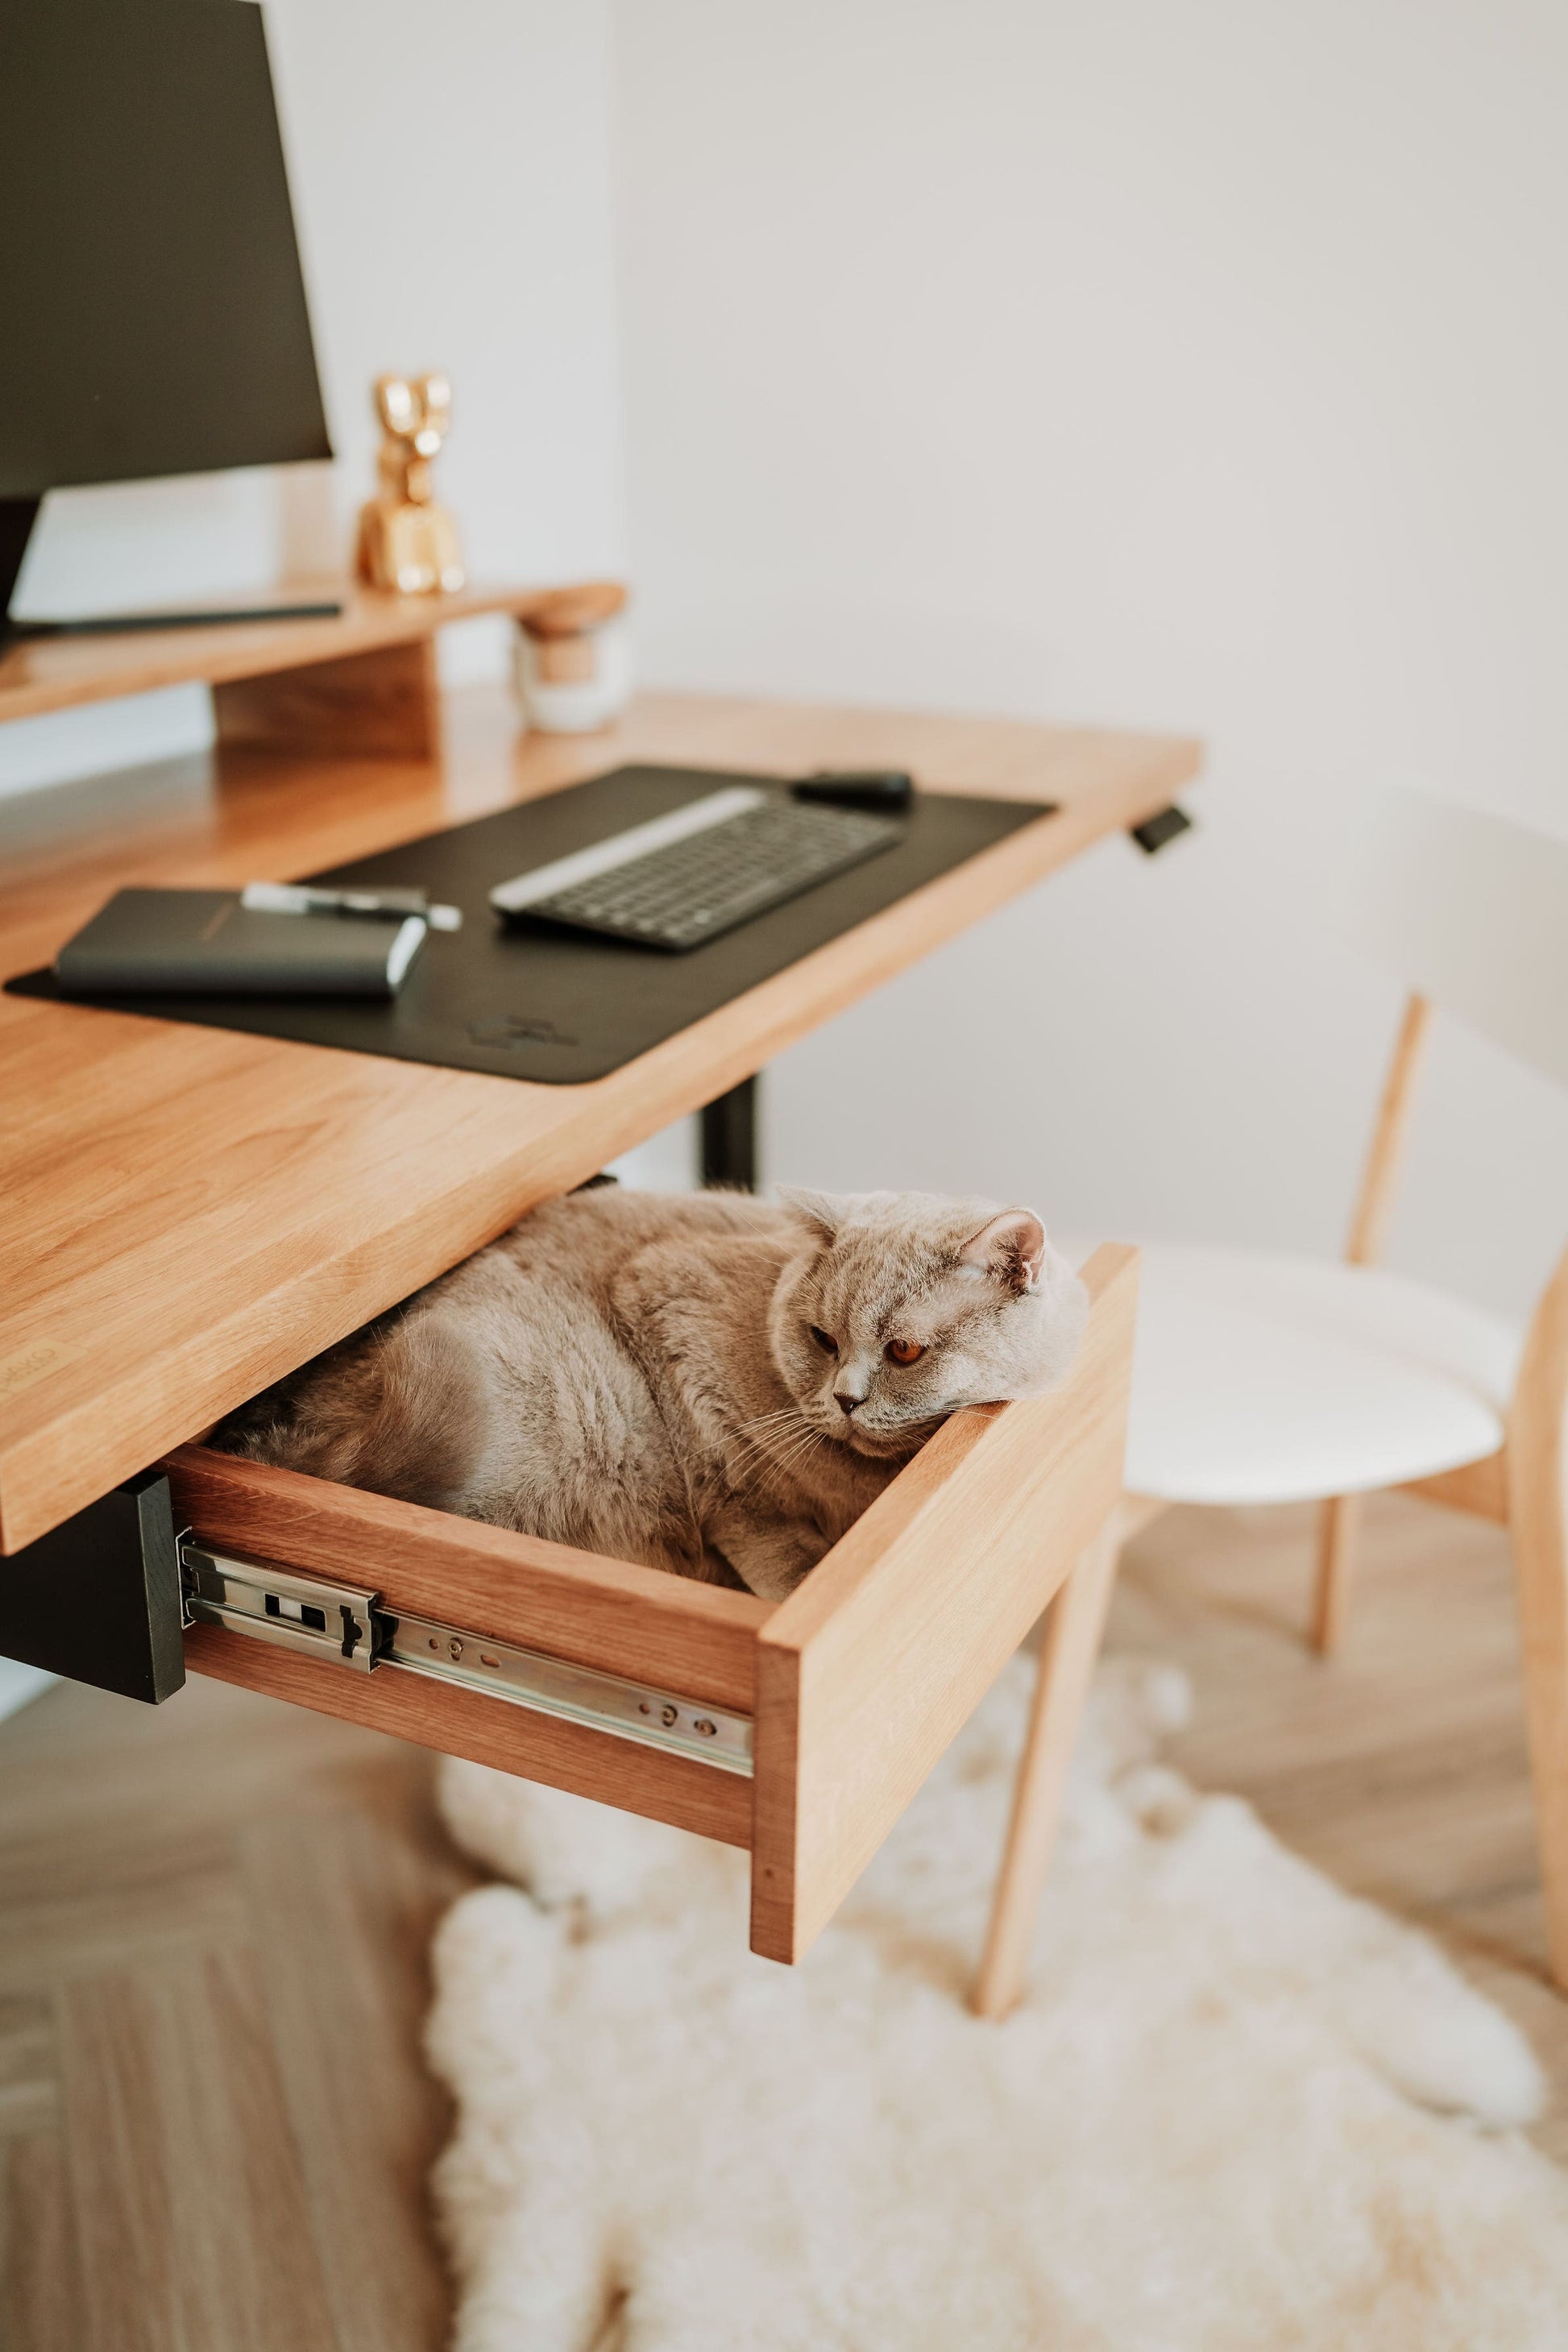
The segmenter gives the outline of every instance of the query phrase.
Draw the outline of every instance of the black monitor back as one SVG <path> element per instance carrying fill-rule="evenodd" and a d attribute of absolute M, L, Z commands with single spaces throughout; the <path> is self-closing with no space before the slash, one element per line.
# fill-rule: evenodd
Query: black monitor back
<path fill-rule="evenodd" d="M 31 499 L 58 486 L 331 457 L 292 220 L 260 9 L 247 0 L 2 0 L 0 36 L 0 499 Z"/>

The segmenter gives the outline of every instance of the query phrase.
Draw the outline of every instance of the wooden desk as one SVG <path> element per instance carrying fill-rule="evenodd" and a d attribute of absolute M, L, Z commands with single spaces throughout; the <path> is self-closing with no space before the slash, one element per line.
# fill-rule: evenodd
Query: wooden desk
<path fill-rule="evenodd" d="M 13 1552 L 108 1490 L 643 1138 L 724 1092 L 830 1015 L 1110 833 L 1143 820 L 1171 801 L 1200 764 L 1194 741 L 1138 734 L 673 695 L 644 696 L 614 730 L 582 738 L 519 737 L 515 710 L 498 688 L 451 698 L 442 757 L 428 761 L 310 761 L 232 752 L 170 763 L 0 803 L 0 974 L 39 966 L 113 887 L 128 883 L 237 884 L 258 874 L 286 877 L 345 861 L 634 759 L 796 772 L 820 765 L 905 764 L 931 787 L 1059 801 L 1063 814 L 1029 826 L 599 1083 L 569 1088 L 517 1082 L 0 995 L 0 1549 Z"/>

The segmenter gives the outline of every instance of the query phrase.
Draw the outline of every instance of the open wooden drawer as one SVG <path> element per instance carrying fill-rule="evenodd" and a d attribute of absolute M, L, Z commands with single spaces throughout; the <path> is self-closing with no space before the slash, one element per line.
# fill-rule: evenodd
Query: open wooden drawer
<path fill-rule="evenodd" d="M 168 1458 L 192 1623 L 184 1635 L 188 1667 L 749 1849 L 752 1856 L 752 1948 L 784 1962 L 800 1958 L 1120 1498 L 1136 1280 L 1136 1253 L 1108 1246 L 1084 1270 L 1092 1302 L 1088 1333 L 1071 1374 L 1049 1397 L 955 1414 L 785 1601 L 780 1605 L 193 1446 Z"/>

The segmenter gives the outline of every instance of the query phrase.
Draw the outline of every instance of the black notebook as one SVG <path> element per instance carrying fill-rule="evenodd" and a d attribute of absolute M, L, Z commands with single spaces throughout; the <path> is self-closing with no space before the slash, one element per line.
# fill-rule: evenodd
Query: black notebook
<path fill-rule="evenodd" d="M 61 992 L 100 996 L 117 992 L 218 995 L 390 997 L 395 995 L 426 934 L 426 924 L 417 916 L 396 921 L 327 913 L 290 914 L 247 909 L 234 891 L 182 889 L 122 888 L 58 952 L 54 970 Z"/>

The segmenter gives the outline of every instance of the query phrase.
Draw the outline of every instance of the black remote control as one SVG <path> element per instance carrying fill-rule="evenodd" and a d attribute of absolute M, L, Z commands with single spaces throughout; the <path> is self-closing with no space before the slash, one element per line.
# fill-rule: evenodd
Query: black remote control
<path fill-rule="evenodd" d="M 826 803 L 892 814 L 900 814 L 908 808 L 914 795 L 913 778 L 905 771 L 864 771 L 857 772 L 821 772 L 791 784 L 792 795 L 805 802 Z"/>

